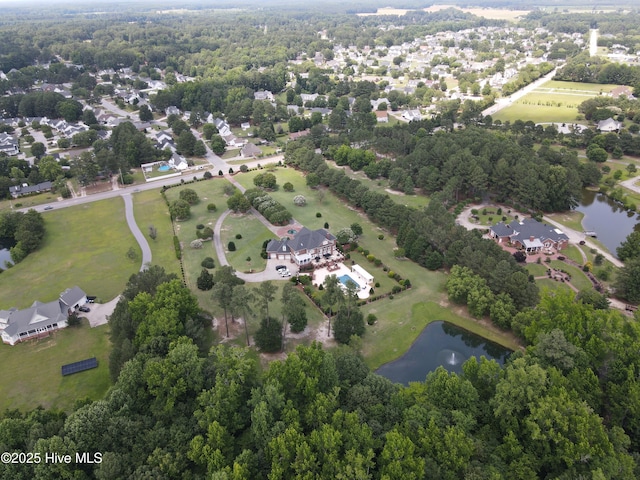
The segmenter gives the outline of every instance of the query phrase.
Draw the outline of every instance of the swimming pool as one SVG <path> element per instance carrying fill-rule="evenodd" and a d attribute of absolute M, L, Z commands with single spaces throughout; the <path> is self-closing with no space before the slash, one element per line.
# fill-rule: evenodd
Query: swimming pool
<path fill-rule="evenodd" d="M 346 287 L 349 281 L 353 282 L 358 288 L 362 288 L 362 286 L 355 280 L 347 274 L 344 274 L 338 278 L 341 283 Z"/>
<path fill-rule="evenodd" d="M 169 171 L 170 169 L 171 168 L 167 165 L 163 165 L 159 167 L 158 166 L 158 171 L 161 172 Z"/>

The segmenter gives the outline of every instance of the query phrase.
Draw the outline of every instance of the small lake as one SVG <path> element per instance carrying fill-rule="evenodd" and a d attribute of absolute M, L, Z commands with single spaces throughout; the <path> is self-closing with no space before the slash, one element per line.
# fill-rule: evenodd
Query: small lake
<path fill-rule="evenodd" d="M 0 270 L 4 270 L 5 268 L 5 262 L 13 263 L 11 261 L 10 251 L 6 248 L 0 248 Z"/>
<path fill-rule="evenodd" d="M 461 373 L 463 363 L 472 356 L 479 358 L 484 355 L 489 360 L 494 359 L 502 366 L 512 351 L 475 334 L 447 322 L 435 321 L 426 326 L 408 351 L 401 357 L 380 367 L 376 373 L 385 377 L 395 383 L 401 383 L 405 385 L 414 381 L 424 381 L 427 374 L 442 366 L 450 372 Z"/>
<path fill-rule="evenodd" d="M 589 190 L 584 190 L 580 204 L 574 209 L 584 214 L 582 224 L 585 231 L 595 231 L 597 235 L 597 239 L 608 249 L 611 254 L 616 255 L 616 249 L 627 236 L 635 230 L 640 229 L 640 225 L 638 222 L 638 215 L 634 212 L 626 211 L 620 204 L 612 200 L 605 195 Z"/>

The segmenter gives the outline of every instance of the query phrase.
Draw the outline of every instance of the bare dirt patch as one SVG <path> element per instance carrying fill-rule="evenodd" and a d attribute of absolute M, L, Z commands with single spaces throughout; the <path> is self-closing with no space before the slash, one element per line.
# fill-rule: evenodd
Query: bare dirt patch
<path fill-rule="evenodd" d="M 405 196 L 405 193 L 403 192 L 401 192 L 387 188 L 385 188 L 385 192 L 389 193 L 389 194 L 401 196 Z"/>

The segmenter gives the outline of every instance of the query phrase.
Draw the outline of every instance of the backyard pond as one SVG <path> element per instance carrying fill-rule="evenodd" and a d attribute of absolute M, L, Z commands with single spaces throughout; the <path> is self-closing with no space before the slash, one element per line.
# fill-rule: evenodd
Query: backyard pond
<path fill-rule="evenodd" d="M 9 249 L 5 248 L 0 244 L 0 270 L 2 270 L 6 269 L 5 265 L 5 261 L 12 264 L 11 257 Z"/>
<path fill-rule="evenodd" d="M 479 358 L 484 355 L 487 359 L 494 359 L 502 366 L 512 351 L 475 334 L 447 322 L 435 321 L 426 326 L 408 351 L 401 357 L 380 367 L 376 372 L 394 382 L 406 385 L 410 382 L 425 380 L 427 374 L 442 366 L 450 372 L 461 373 L 463 363 L 472 356 Z"/>
<path fill-rule="evenodd" d="M 585 231 L 593 231 L 597 235 L 597 239 L 608 249 L 611 254 L 616 255 L 616 249 L 626 238 L 630 233 L 640 228 L 637 213 L 625 210 L 621 204 L 612 200 L 605 195 L 592 191 L 584 190 L 580 204 L 574 209 L 584 214 L 582 225 Z"/>

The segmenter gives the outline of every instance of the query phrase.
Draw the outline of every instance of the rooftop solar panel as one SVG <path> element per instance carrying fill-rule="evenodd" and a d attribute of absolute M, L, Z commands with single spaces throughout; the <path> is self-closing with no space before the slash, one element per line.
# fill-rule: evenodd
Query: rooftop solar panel
<path fill-rule="evenodd" d="M 91 369 L 98 367 L 98 360 L 95 357 L 87 359 L 61 366 L 62 375 L 65 376 Z"/>

